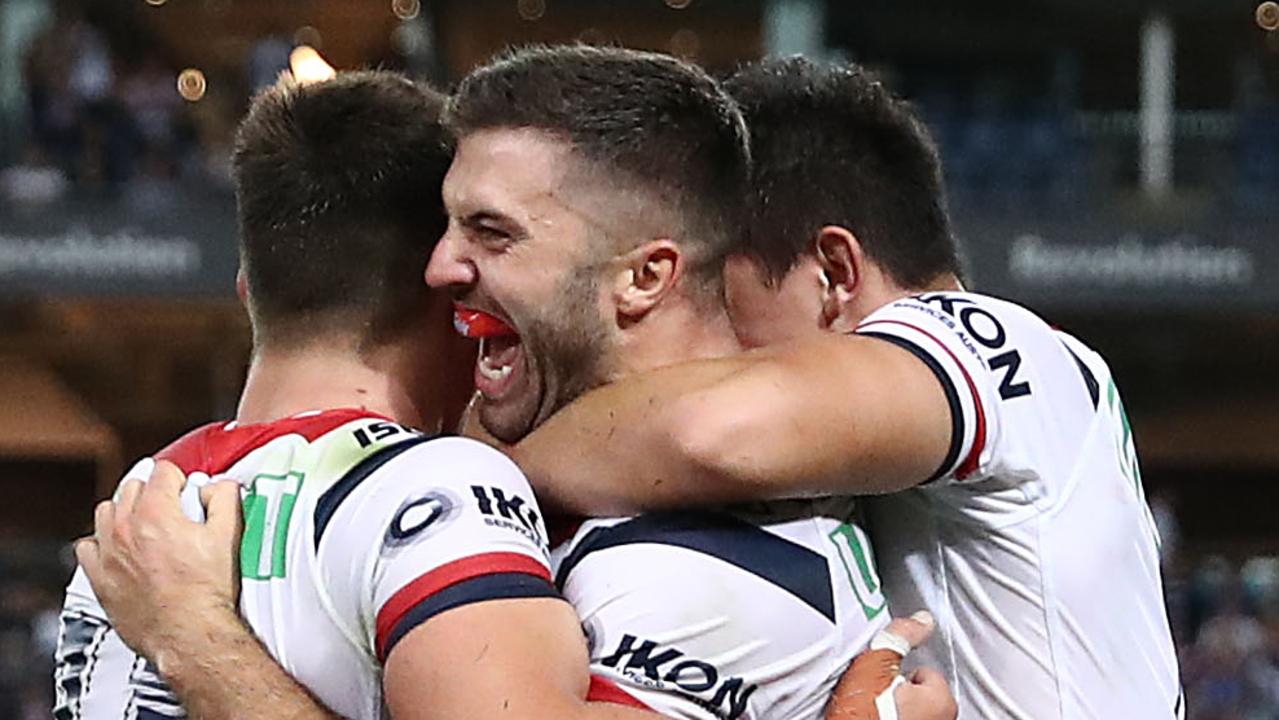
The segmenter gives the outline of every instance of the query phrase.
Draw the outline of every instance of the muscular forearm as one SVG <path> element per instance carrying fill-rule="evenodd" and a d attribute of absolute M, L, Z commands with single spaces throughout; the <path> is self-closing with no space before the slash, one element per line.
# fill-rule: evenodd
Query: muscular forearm
<path fill-rule="evenodd" d="M 323 706 L 279 666 L 239 617 L 229 612 L 223 616 L 201 620 L 197 627 L 193 624 L 190 636 L 172 649 L 157 650 L 153 659 L 160 673 L 169 683 L 192 718 L 203 720 L 245 720 L 256 718 L 299 720 L 324 720 L 340 717 Z"/>
<path fill-rule="evenodd" d="M 694 436 L 687 424 L 695 419 L 685 410 L 697 405 L 699 397 L 725 379 L 753 365 L 752 360 L 738 358 L 693 362 L 627 377 L 586 394 L 558 412 L 516 446 L 506 449 L 534 484 L 544 505 L 574 514 L 591 515 L 634 512 L 639 510 L 748 499 L 754 491 L 733 486 L 735 479 L 721 474 L 719 468 L 701 461 L 688 441 Z"/>
<path fill-rule="evenodd" d="M 900 348 L 878 340 L 831 336 L 799 344 L 755 351 L 728 358 L 686 363 L 628 377 L 586 394 L 557 413 L 510 452 L 544 498 L 560 508 L 583 516 L 827 494 L 871 494 L 897 491 L 923 481 L 938 467 L 950 440 L 950 412 L 940 387 L 925 365 Z"/>

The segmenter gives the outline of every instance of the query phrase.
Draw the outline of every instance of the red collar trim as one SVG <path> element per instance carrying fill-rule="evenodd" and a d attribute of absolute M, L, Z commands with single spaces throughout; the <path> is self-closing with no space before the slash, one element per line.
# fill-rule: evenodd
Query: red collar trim
<path fill-rule="evenodd" d="M 184 473 L 201 472 L 210 475 L 224 472 L 252 451 L 273 440 L 286 435 L 297 434 L 311 441 L 345 424 L 362 418 L 389 419 L 380 414 L 357 408 L 346 408 L 304 414 L 276 421 L 240 426 L 227 421 L 211 423 L 193 430 L 155 454 L 155 458 L 174 462 Z"/>

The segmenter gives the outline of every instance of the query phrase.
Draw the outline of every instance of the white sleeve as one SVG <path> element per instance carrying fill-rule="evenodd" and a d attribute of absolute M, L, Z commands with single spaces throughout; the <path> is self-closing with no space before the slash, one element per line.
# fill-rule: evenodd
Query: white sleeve
<path fill-rule="evenodd" d="M 896 301 L 870 314 L 857 328 L 857 334 L 882 339 L 910 352 L 926 365 L 938 379 L 949 405 L 952 424 L 951 441 L 945 459 L 926 482 L 957 483 L 980 476 L 992 459 L 999 428 L 999 404 L 1001 381 L 995 373 L 1008 378 L 1000 358 L 984 361 L 977 346 L 998 339 L 1005 329 L 993 315 L 962 295 L 937 293 Z"/>
<path fill-rule="evenodd" d="M 88 720 L 139 717 L 185 718 L 186 714 L 176 697 L 159 676 L 153 665 L 130 649 L 113 629 L 82 568 L 77 568 L 68 586 L 59 620 L 59 634 L 55 657 L 54 681 L 55 693 L 54 717 L 58 720 L 84 718 Z M 130 479 L 148 480 L 155 461 L 147 457 L 134 465 L 121 480 L 121 484 Z M 183 492 L 183 506 L 189 516 L 191 500 L 200 509 L 197 486 L 189 483 Z"/>
<path fill-rule="evenodd" d="M 449 609 L 485 600 L 559 596 L 551 581 L 545 527 L 530 486 L 518 467 L 502 453 L 470 439 L 449 437 L 411 441 L 391 458 L 363 478 L 345 477 L 316 504 L 318 554 L 324 585 L 337 611 L 353 621 L 380 662 L 384 662 L 395 644 L 418 625 Z"/>

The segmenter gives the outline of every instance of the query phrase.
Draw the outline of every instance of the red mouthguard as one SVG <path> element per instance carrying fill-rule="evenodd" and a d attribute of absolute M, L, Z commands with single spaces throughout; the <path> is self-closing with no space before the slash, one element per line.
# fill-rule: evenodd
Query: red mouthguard
<path fill-rule="evenodd" d="M 470 309 L 455 304 L 454 317 L 454 326 L 458 333 L 468 338 L 477 339 L 510 335 L 517 333 L 504 322 L 496 317 L 482 311 Z"/>

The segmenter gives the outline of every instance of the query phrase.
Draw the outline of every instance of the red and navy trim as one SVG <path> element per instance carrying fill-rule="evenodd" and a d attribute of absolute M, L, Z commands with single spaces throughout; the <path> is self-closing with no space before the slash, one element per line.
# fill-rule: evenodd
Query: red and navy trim
<path fill-rule="evenodd" d="M 856 330 L 858 334 L 888 341 L 912 353 L 927 365 L 941 384 L 951 410 L 952 436 L 947 455 L 929 482 L 944 477 L 953 467 L 956 478 L 962 480 L 977 470 L 987 439 L 987 423 L 983 404 L 972 377 L 965 366 L 948 346 L 927 330 L 901 320 L 881 319 L 865 323 Z M 918 332 L 943 350 L 963 376 L 974 407 L 976 429 L 973 441 L 969 451 L 957 468 L 954 464 L 960 451 L 965 433 L 965 418 L 953 380 L 936 359 L 936 354 L 901 336 L 866 329 L 873 326 L 885 324 L 898 325 Z"/>
<path fill-rule="evenodd" d="M 493 552 L 468 557 L 441 566 L 423 575 L 401 588 L 386 602 L 378 613 L 376 623 L 376 647 L 379 660 L 384 662 L 396 644 L 412 630 L 438 614 L 457 607 L 488 600 L 522 598 L 561 597 L 551 581 L 549 569 L 541 562 L 528 555 L 511 552 Z"/>

